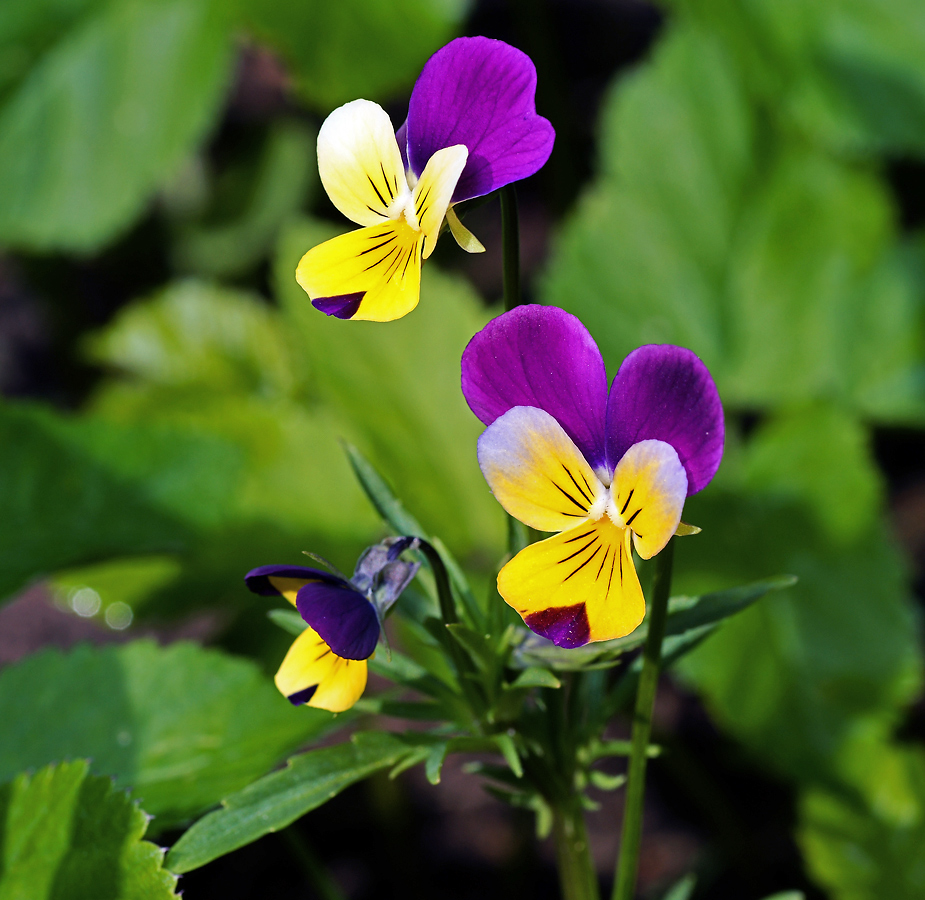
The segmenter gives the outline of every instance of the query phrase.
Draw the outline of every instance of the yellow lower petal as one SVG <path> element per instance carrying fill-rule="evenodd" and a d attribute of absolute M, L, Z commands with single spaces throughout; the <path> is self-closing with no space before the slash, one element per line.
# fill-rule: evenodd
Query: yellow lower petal
<path fill-rule="evenodd" d="M 413 309 L 419 301 L 423 238 L 423 233 L 413 230 L 403 218 L 344 234 L 311 249 L 302 257 L 296 272 L 297 281 L 313 301 L 325 298 L 356 295 L 360 305 L 349 318 L 358 320 L 389 321 L 402 317 Z"/>
<path fill-rule="evenodd" d="M 526 547 L 500 571 L 498 578 L 499 593 L 524 619 L 527 625 L 562 646 L 579 646 L 590 641 L 600 641 L 621 637 L 633 631 L 644 618 L 645 602 L 632 559 L 629 532 L 615 525 L 605 516 L 597 522 L 587 521 L 563 533 Z"/>
<path fill-rule="evenodd" d="M 334 654 L 327 645 L 313 629 L 307 627 L 291 646 L 275 677 L 276 686 L 285 696 L 293 701 L 334 712 L 342 712 L 352 707 L 364 692 L 367 679 L 367 660 L 346 660 Z"/>

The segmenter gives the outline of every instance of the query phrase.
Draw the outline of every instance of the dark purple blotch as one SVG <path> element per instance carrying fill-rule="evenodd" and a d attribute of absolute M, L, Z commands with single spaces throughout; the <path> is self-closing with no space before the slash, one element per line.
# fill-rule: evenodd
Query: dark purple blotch
<path fill-rule="evenodd" d="M 585 603 L 579 603 L 571 606 L 552 608 L 528 615 L 523 619 L 528 627 L 537 634 L 553 642 L 557 646 L 570 649 L 587 644 L 590 636 L 590 628 Z"/>
<path fill-rule="evenodd" d="M 297 706 L 309 702 L 316 692 L 319 685 L 314 685 L 312 686 L 289 695 L 287 699 L 293 704 Z"/>
<path fill-rule="evenodd" d="M 361 302 L 365 296 L 365 291 L 347 294 L 313 299 L 312 304 L 315 308 L 327 315 L 346 320 L 352 318 L 357 312 Z"/>

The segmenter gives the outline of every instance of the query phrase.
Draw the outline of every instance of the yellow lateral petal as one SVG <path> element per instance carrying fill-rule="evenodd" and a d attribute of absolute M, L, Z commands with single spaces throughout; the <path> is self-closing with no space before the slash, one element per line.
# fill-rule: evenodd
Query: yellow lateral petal
<path fill-rule="evenodd" d="M 483 474 L 497 499 L 508 513 L 530 526 L 545 531 L 561 531 L 572 527 L 596 506 L 601 515 L 606 490 L 571 439 L 551 415 L 535 407 L 514 407 L 500 417 L 485 430 L 478 441 L 478 460 Z"/>
<path fill-rule="evenodd" d="M 347 233 L 314 247 L 303 256 L 296 271 L 297 281 L 313 300 L 346 295 L 362 295 L 357 311 L 350 317 L 357 320 L 388 321 L 399 318 L 412 310 L 419 301 L 422 234 L 413 230 L 401 219 Z"/>
<path fill-rule="evenodd" d="M 428 161 L 420 178 L 412 191 L 412 202 L 415 216 L 425 237 L 423 258 L 427 259 L 433 251 L 454 190 L 468 159 L 468 149 L 463 145 L 456 145 L 438 150 Z"/>
<path fill-rule="evenodd" d="M 276 687 L 288 698 L 315 687 L 313 694 L 306 701 L 307 705 L 340 713 L 350 708 L 362 694 L 366 684 L 367 672 L 366 660 L 356 661 L 343 659 L 332 652 L 328 646 L 313 629 L 307 628 L 292 644 L 275 677 Z"/>
<path fill-rule="evenodd" d="M 628 533 L 605 517 L 596 522 L 587 521 L 561 534 L 528 546 L 502 569 L 498 577 L 499 593 L 524 619 L 528 626 L 564 646 L 578 646 L 589 641 L 609 640 L 631 633 L 644 618 L 645 603 L 632 560 Z"/>
<path fill-rule="evenodd" d="M 619 524 L 624 524 L 633 530 L 635 549 L 643 559 L 647 559 L 658 553 L 678 529 L 688 484 L 686 473 L 675 450 L 667 443 L 655 440 L 646 440 L 633 445 L 616 466 L 613 484 L 614 502 L 609 512 Z"/>
<path fill-rule="evenodd" d="M 409 197 L 409 191 L 394 130 L 388 115 L 378 104 L 363 99 L 350 102 L 333 111 L 320 128 L 317 144 L 318 164 L 322 184 L 333 203 L 346 217 L 361 225 L 372 225 L 397 216 Z"/>
<path fill-rule="evenodd" d="M 465 251 L 469 253 L 480 253 L 485 252 L 485 248 L 474 234 L 465 227 L 459 218 L 452 206 L 449 206 L 446 212 L 446 218 L 451 232 L 458 245 Z"/>
<path fill-rule="evenodd" d="M 310 580 L 294 578 L 288 578 L 273 576 L 269 576 L 268 579 L 271 585 L 286 599 L 295 607 L 297 594 L 300 589 L 311 581 Z"/>

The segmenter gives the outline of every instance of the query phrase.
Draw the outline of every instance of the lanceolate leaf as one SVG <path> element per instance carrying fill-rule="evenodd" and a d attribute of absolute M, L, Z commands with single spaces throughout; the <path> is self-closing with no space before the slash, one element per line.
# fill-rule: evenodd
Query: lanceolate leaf
<path fill-rule="evenodd" d="M 0 897 L 12 900 L 55 900 L 62 897 L 114 900 L 169 900 L 175 896 L 176 877 L 162 868 L 163 850 L 142 839 L 149 818 L 126 794 L 114 788 L 111 779 L 89 775 L 85 759 L 43 768 L 33 775 L 22 774 L 0 787 Z"/>
<path fill-rule="evenodd" d="M 280 830 L 304 814 L 326 802 L 346 787 L 384 768 L 393 766 L 414 750 L 414 746 L 391 734 L 382 732 L 357 733 L 348 743 L 311 751 L 290 760 L 286 768 L 263 778 L 224 800 L 222 808 L 207 815 L 186 832 L 170 851 L 167 864 L 171 870 L 180 873 L 189 871 L 251 842 L 268 833 Z"/>

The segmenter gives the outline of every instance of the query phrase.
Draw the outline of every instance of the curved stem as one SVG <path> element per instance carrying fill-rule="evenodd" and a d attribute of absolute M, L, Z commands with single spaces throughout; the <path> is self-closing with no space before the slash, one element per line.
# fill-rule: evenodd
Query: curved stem
<path fill-rule="evenodd" d="M 576 802 L 568 807 L 554 807 L 553 830 L 557 857 L 558 869 L 563 900 L 598 900 L 599 894 L 597 878 L 590 852 L 584 816 L 579 804 Z"/>
<path fill-rule="evenodd" d="M 635 708 L 621 842 L 612 896 L 612 900 L 632 900 L 635 890 L 641 841 L 643 804 L 648 746 L 659 671 L 671 581 L 674 543 L 673 538 L 658 556 L 653 588 L 653 594 L 646 641 L 643 652 L 642 670 L 639 678 Z"/>
<path fill-rule="evenodd" d="M 513 183 L 500 188 L 500 195 L 502 222 L 503 267 L 503 291 L 505 312 L 521 304 L 520 283 L 519 225 L 516 193 Z"/>

